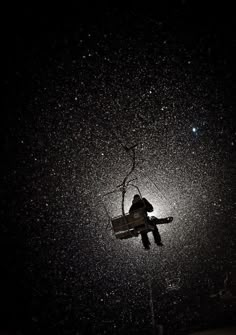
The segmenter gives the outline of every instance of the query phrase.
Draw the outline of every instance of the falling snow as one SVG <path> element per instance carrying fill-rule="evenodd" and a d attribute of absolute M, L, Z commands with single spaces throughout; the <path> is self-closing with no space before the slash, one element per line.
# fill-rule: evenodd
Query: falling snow
<path fill-rule="evenodd" d="M 158 22 L 151 14 L 143 15 L 139 11 L 116 16 L 116 11 L 110 11 L 108 16 L 104 15 L 106 23 L 83 24 L 72 32 L 45 34 L 41 32 L 39 42 L 33 41 L 29 52 L 22 43 L 28 37 L 18 36 L 18 48 L 21 53 L 17 71 L 18 96 L 16 121 L 11 121 L 5 152 L 14 150 L 5 179 L 5 185 L 12 185 L 13 196 L 4 198 L 14 225 L 5 225 L 5 232 L 16 246 L 16 263 L 9 259 L 11 277 L 17 275 L 16 304 L 14 308 L 18 330 L 33 328 L 33 334 L 42 334 L 46 330 L 58 334 L 127 334 L 151 333 L 154 323 L 175 334 L 194 329 L 228 324 L 233 318 L 234 305 L 209 296 L 222 288 L 225 274 L 235 268 L 235 242 L 233 184 L 233 170 L 235 134 L 232 123 L 233 101 L 222 87 L 229 84 L 230 72 L 226 64 L 228 56 L 222 52 L 214 61 L 213 50 L 210 56 L 207 44 L 215 48 L 214 37 L 197 29 L 194 47 L 191 33 L 182 36 L 177 15 L 171 27 L 169 16 Z M 132 162 L 124 147 L 136 144 L 136 167 L 131 177 L 142 193 L 154 206 L 153 215 L 159 217 L 174 216 L 173 222 L 159 227 L 164 246 L 157 248 L 150 235 L 151 248 L 148 252 L 143 249 L 140 237 L 124 240 L 116 239 L 111 229 L 110 218 L 121 214 L 121 192 L 107 193 L 116 190 L 129 170 Z M 125 211 L 131 205 L 134 189 L 128 188 L 125 198 Z M 219 73 L 219 66 L 225 66 L 225 76 Z M 132 26 L 127 25 L 127 18 Z"/>

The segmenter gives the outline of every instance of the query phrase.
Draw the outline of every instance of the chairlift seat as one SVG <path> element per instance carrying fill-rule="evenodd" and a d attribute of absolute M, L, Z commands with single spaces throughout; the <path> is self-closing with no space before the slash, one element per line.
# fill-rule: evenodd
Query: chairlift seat
<path fill-rule="evenodd" d="M 154 229 L 152 225 L 148 225 L 147 215 L 144 209 L 139 209 L 135 211 L 128 214 L 125 214 L 125 216 L 121 215 L 116 217 L 111 220 L 114 233 L 117 239 L 125 239 L 133 237 L 138 236 L 138 234 L 144 231 L 148 232 Z"/>

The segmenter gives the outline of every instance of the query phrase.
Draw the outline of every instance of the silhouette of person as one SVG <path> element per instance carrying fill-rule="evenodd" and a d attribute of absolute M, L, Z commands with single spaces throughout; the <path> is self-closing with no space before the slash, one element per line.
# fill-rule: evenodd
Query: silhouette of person
<path fill-rule="evenodd" d="M 132 204 L 129 210 L 129 213 L 133 212 L 141 208 L 143 208 L 145 211 L 147 216 L 148 224 L 153 226 L 155 228 L 152 231 L 155 243 L 160 246 L 162 246 L 161 237 L 160 235 L 157 227 L 155 221 L 150 220 L 147 214 L 148 212 L 152 212 L 153 211 L 153 207 L 151 203 L 145 198 L 141 198 L 139 194 L 135 194 L 133 198 Z M 150 249 L 150 242 L 148 237 L 147 232 L 143 231 L 142 233 L 141 231 L 141 237 L 143 245 L 146 250 Z"/>

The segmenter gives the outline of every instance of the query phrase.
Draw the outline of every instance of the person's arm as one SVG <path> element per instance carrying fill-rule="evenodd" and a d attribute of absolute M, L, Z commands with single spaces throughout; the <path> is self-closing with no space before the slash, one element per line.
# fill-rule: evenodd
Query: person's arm
<path fill-rule="evenodd" d="M 130 214 L 133 210 L 133 204 L 132 204 L 129 210 L 129 212 Z"/>
<path fill-rule="evenodd" d="M 153 211 L 153 207 L 146 198 L 143 198 L 143 202 L 144 201 L 147 212 L 152 212 Z"/>

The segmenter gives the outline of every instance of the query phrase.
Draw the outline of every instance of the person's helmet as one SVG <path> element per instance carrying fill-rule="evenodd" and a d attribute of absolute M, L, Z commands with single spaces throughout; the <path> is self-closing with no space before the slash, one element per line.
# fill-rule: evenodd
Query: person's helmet
<path fill-rule="evenodd" d="M 135 203 L 141 199 L 140 195 L 139 194 L 135 194 L 133 198 L 133 203 Z"/>
<path fill-rule="evenodd" d="M 134 199 L 140 199 L 140 195 L 139 194 L 135 194 L 134 197 Z"/>

